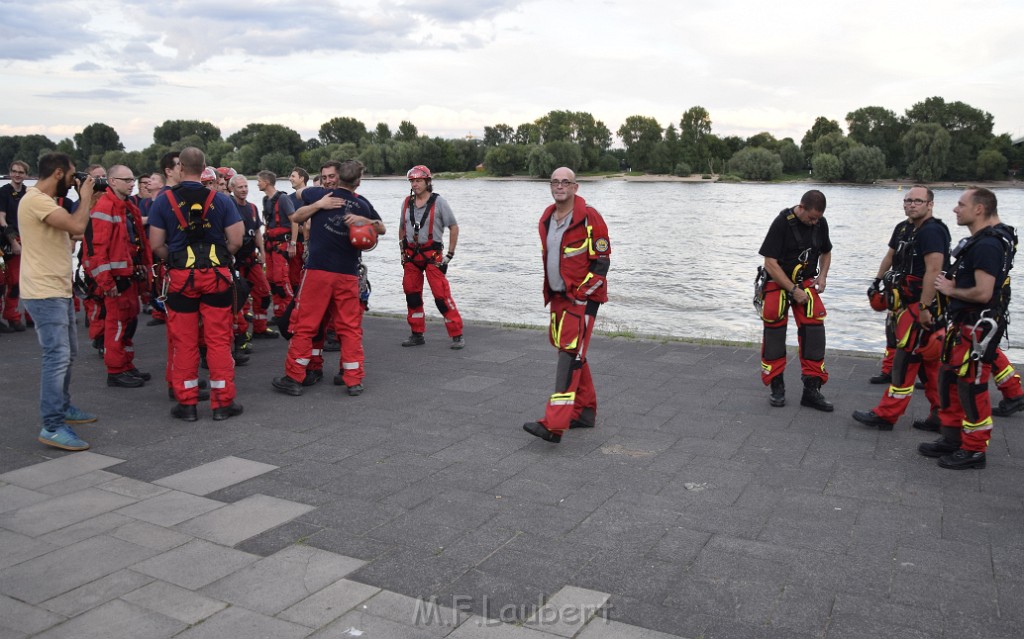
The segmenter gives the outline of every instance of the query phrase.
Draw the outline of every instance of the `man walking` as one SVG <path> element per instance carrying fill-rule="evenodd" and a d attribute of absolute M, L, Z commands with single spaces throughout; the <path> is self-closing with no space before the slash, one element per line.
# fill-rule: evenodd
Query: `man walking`
<path fill-rule="evenodd" d="M 573 171 L 564 166 L 552 172 L 550 187 L 554 202 L 541 215 L 539 227 L 545 276 L 543 291 L 545 304 L 550 306 L 550 322 L 549 341 L 558 351 L 554 394 L 550 396 L 543 419 L 523 424 L 524 430 L 537 437 L 557 444 L 569 428 L 590 428 L 596 424 L 597 398 L 587 358 L 588 349 L 598 309 L 608 299 L 606 277 L 609 269 L 611 248 L 606 224 L 600 214 L 576 194 L 578 188 Z"/>
<path fill-rule="evenodd" d="M 73 451 L 86 450 L 90 445 L 79 438 L 69 424 L 96 422 L 97 417 L 73 406 L 70 393 L 71 365 L 78 349 L 72 290 L 72 246 L 70 237 L 84 233 L 89 222 L 89 206 L 80 206 L 72 215 L 55 203 L 55 198 L 64 198 L 75 181 L 75 167 L 66 153 L 48 153 L 39 160 L 39 179 L 34 186 L 28 188 L 19 205 L 18 222 L 23 242 L 22 299 L 35 322 L 37 338 L 42 349 L 40 388 L 40 409 L 42 428 L 38 437 L 39 441 L 52 447 Z M 78 184 L 80 202 L 91 202 L 93 194 L 93 179 L 88 177 Z"/>

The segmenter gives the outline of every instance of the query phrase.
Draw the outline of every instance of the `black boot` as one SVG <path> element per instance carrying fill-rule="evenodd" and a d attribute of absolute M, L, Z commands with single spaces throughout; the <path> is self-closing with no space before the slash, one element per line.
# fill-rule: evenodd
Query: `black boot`
<path fill-rule="evenodd" d="M 772 407 L 780 407 L 785 406 L 785 383 L 782 375 L 778 375 L 770 381 L 770 387 L 771 391 L 769 400 Z"/>
<path fill-rule="evenodd" d="M 932 410 L 927 418 L 923 420 L 916 420 L 912 423 L 912 427 L 919 430 L 934 432 L 938 432 L 941 427 L 941 423 L 939 419 L 937 410 Z"/>
<path fill-rule="evenodd" d="M 820 411 L 827 412 L 833 412 L 834 406 L 825 399 L 820 391 L 822 379 L 814 377 L 805 377 L 803 394 L 801 400 L 801 405 L 813 408 Z"/>
<path fill-rule="evenodd" d="M 986 453 L 983 451 L 968 451 L 961 448 L 951 454 L 939 458 L 938 465 L 943 468 L 959 470 L 973 468 L 977 468 L 982 469 L 986 467 Z"/>
<path fill-rule="evenodd" d="M 941 426 L 941 432 L 942 436 L 933 442 L 919 444 L 918 451 L 921 455 L 929 457 L 942 457 L 953 453 L 960 449 L 962 428 L 960 427 L 955 427 Z"/>

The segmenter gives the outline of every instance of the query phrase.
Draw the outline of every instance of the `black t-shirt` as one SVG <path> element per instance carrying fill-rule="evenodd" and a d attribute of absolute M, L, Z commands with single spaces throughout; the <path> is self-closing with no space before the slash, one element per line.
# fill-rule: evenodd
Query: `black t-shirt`
<path fill-rule="evenodd" d="M 925 255 L 933 253 L 942 253 L 944 265 L 948 263 L 950 236 L 948 229 L 941 221 L 935 218 L 928 218 L 917 231 L 910 223 L 910 232 L 902 237 L 894 248 L 897 250 L 893 262 L 893 269 L 902 273 L 920 278 L 924 276 L 926 270 L 925 261 Z M 910 264 L 905 266 L 903 262 L 908 258 L 912 259 Z M 901 242 L 907 243 L 901 246 Z"/>
<path fill-rule="evenodd" d="M 9 183 L 0 187 L 0 210 L 5 211 L 8 227 L 16 233 L 19 229 L 18 222 L 18 206 L 21 198 L 25 193 L 27 189 L 23 184 L 21 191 L 16 192 L 12 184 Z"/>
<path fill-rule="evenodd" d="M 341 208 L 333 209 L 320 209 L 310 217 L 309 255 L 305 268 L 349 275 L 357 275 L 361 251 L 353 247 L 350 241 L 348 228 L 343 219 L 348 213 L 372 220 L 380 220 L 380 216 L 365 198 L 345 189 L 328 190 L 320 187 L 307 187 L 302 193 L 303 205 L 315 203 L 328 194 L 345 200 Z"/>
<path fill-rule="evenodd" d="M 780 212 L 773 221 L 759 251 L 760 256 L 775 258 L 788 276 L 800 262 L 799 257 L 807 249 L 811 249 L 806 263 L 809 268 L 803 273 L 803 277 L 811 277 L 817 273 L 818 260 L 821 255 L 830 253 L 832 249 L 827 221 L 824 217 L 820 218 L 816 225 L 808 225 L 801 222 L 795 216 L 794 210 L 790 208 Z"/>
<path fill-rule="evenodd" d="M 955 288 L 960 289 L 967 289 L 972 288 L 976 285 L 975 270 L 981 270 L 993 276 L 995 280 L 992 297 L 994 297 L 997 289 L 1003 284 L 1000 280 L 1004 261 L 1004 250 L 1006 246 L 1003 241 L 993 234 L 986 232 L 983 236 L 972 242 L 959 255 L 954 268 L 955 276 Z M 988 307 L 991 301 L 991 296 L 989 302 L 981 304 L 976 304 L 953 298 L 949 301 L 949 312 L 955 316 L 958 311 L 967 310 L 981 310 Z"/>

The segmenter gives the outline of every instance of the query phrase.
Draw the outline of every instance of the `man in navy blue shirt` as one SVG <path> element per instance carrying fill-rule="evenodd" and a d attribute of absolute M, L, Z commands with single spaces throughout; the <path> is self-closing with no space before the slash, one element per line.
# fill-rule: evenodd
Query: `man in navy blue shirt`
<path fill-rule="evenodd" d="M 309 253 L 296 307 L 291 322 L 292 336 L 285 365 L 286 376 L 273 379 L 273 386 L 281 392 L 297 396 L 302 394 L 302 385 L 312 354 L 312 341 L 330 307 L 336 331 L 341 343 L 341 369 L 339 381 L 347 386 L 349 395 L 359 395 L 363 392 L 364 360 L 361 323 L 363 313 L 359 288 L 359 262 L 361 251 L 352 246 L 348 228 L 355 226 L 372 225 L 379 236 L 387 231 L 380 217 L 366 199 L 354 194 L 363 173 L 363 165 L 353 159 L 342 163 L 331 161 L 320 168 L 323 187 L 309 187 L 302 191 L 303 206 L 293 214 L 292 220 L 300 224 L 310 219 Z"/>

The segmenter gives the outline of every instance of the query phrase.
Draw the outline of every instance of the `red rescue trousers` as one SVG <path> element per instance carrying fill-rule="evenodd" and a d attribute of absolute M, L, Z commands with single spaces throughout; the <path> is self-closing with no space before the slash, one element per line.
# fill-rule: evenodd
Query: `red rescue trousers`
<path fill-rule="evenodd" d="M 255 332 L 264 333 L 267 329 L 268 313 L 271 300 L 271 291 L 268 280 L 260 264 L 254 262 L 244 266 L 240 270 L 240 276 L 250 283 L 250 295 L 252 300 L 253 328 Z"/>
<path fill-rule="evenodd" d="M 105 302 L 95 300 L 91 297 L 84 300 L 84 307 L 86 315 L 88 327 L 88 335 L 90 340 L 103 339 L 105 328 Z"/>
<path fill-rule="evenodd" d="M 363 310 L 359 297 L 358 276 L 311 269 L 306 269 L 290 323 L 292 334 L 285 364 L 285 374 L 295 381 L 302 382 L 313 355 L 313 342 L 330 307 L 333 312 L 335 330 L 341 345 L 341 372 L 346 386 L 353 386 L 361 383 L 364 378 L 364 356 L 362 340 L 362 323 Z"/>
<path fill-rule="evenodd" d="M 302 274 L 304 267 L 304 252 L 305 246 L 303 240 L 298 240 L 295 249 L 295 255 L 288 259 L 289 271 L 289 279 L 293 291 L 299 290 L 301 284 Z"/>
<path fill-rule="evenodd" d="M 114 297 L 104 296 L 103 303 L 105 311 L 105 318 L 102 322 L 104 342 L 104 361 L 108 374 L 118 374 L 134 369 L 134 347 L 133 338 L 136 331 L 140 309 L 139 294 L 140 294 L 138 282 L 131 281 L 127 288 Z"/>
<path fill-rule="evenodd" d="M 806 378 L 819 378 L 824 383 L 828 381 L 828 374 L 824 366 L 825 344 L 825 333 L 824 322 L 827 312 L 812 279 L 805 279 L 799 285 L 808 296 L 805 304 L 792 306 L 793 314 L 798 330 L 799 355 L 801 366 L 801 377 Z M 786 336 L 791 296 L 771 280 L 765 285 L 762 311 L 763 333 L 761 367 L 763 384 L 769 385 L 772 379 L 783 374 L 786 364 Z"/>
<path fill-rule="evenodd" d="M 6 287 L 3 292 L 3 307 L 2 318 L 9 323 L 13 324 L 21 321 L 21 315 L 19 311 L 19 292 L 20 270 L 21 255 L 9 254 L 2 256 L 6 266 Z"/>
<path fill-rule="evenodd" d="M 548 400 L 544 418 L 539 421 L 546 429 L 556 434 L 562 434 L 569 429 L 571 421 L 578 419 L 594 426 L 597 410 L 596 393 L 586 356 L 595 323 L 598 303 L 577 301 L 557 292 L 550 299 L 550 316 L 549 341 L 558 351 L 555 391 Z"/>
<path fill-rule="evenodd" d="M 283 314 L 293 297 L 293 290 L 290 280 L 290 272 L 289 259 L 286 252 L 287 246 L 287 241 L 266 239 L 266 276 L 272 296 L 274 317 L 279 317 Z"/>
<path fill-rule="evenodd" d="M 941 403 L 944 409 L 959 417 L 960 423 L 950 424 L 943 420 L 943 426 L 962 427 L 961 449 L 974 452 L 984 452 L 987 448 L 993 424 L 988 384 L 992 367 L 990 363 L 971 359 L 973 326 L 955 325 L 950 331 L 956 332 L 951 336 L 947 335 L 947 341 L 953 339 L 952 347 L 947 349 L 940 371 L 939 385 Z"/>
<path fill-rule="evenodd" d="M 171 346 L 170 355 L 172 359 L 171 382 L 178 403 L 194 406 L 197 402 L 199 386 L 198 373 L 200 358 L 200 337 L 205 337 L 210 375 L 211 408 L 230 406 L 235 397 L 232 321 L 233 289 L 230 270 L 225 267 L 199 269 L 169 269 L 170 285 L 166 306 L 168 314 L 167 328 Z M 202 336 L 200 332 L 200 317 L 202 321 Z"/>
<path fill-rule="evenodd" d="M 407 302 L 407 319 L 412 332 L 421 334 L 425 332 L 425 321 L 423 295 L 424 275 L 435 299 L 435 303 L 445 320 L 445 327 L 450 338 L 462 335 L 463 329 L 463 322 L 451 294 L 450 285 L 445 275 L 431 259 L 421 266 L 417 266 L 414 261 L 406 261 L 404 265 L 403 288 Z"/>

